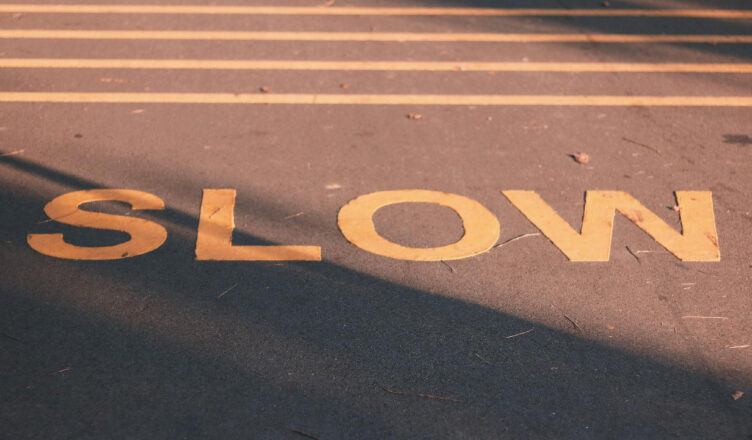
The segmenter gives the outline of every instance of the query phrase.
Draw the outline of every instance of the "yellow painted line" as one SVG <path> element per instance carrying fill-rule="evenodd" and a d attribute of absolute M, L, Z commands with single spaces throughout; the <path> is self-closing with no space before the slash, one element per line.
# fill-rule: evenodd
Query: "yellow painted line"
<path fill-rule="evenodd" d="M 520 71 L 543 72 L 692 72 L 715 73 L 752 73 L 752 63 L 599 63 L 577 62 L 448 62 L 426 61 L 306 61 L 284 60 L 236 60 L 166 59 L 94 59 L 22 58 L 4 59 L 0 58 L 0 68 L 37 68 L 114 69 L 187 69 L 210 70 L 307 70 L 318 71 L 325 70 L 348 71 Z"/>
<path fill-rule="evenodd" d="M 90 5 L 74 4 L 70 5 L 54 4 L 0 4 L 0 12 L 21 13 L 67 13 L 90 14 L 177 14 L 208 15 L 212 14 L 235 15 L 339 15 L 448 16 L 575 16 L 598 17 L 685 17 L 708 18 L 752 18 L 752 10 L 662 9 L 651 10 L 645 9 L 501 9 L 493 8 L 410 8 L 388 7 L 383 8 L 371 7 L 310 7 L 276 6 L 162 5 L 112 5 L 94 4 Z"/>
<path fill-rule="evenodd" d="M 349 41 L 414 42 L 517 42 L 521 43 L 538 42 L 557 42 L 561 43 L 574 42 L 609 43 L 752 43 L 752 35 L 658 35 L 636 34 L 527 34 L 463 33 L 391 33 L 353 32 L 289 32 L 245 31 L 192 31 L 138 30 L 0 30 L 0 38 L 9 39 L 103 39 L 126 40 L 224 40 L 247 41 Z"/>
<path fill-rule="evenodd" d="M 174 103 L 197 104 L 338 104 L 361 105 L 434 105 L 523 106 L 698 106 L 721 107 L 752 107 L 752 96 L 609 96 L 597 95 L 593 96 L 581 95 L 449 95 L 345 94 L 260 94 L 204 93 L 124 93 L 64 92 L 0 92 L 0 102 L 49 103 Z"/>

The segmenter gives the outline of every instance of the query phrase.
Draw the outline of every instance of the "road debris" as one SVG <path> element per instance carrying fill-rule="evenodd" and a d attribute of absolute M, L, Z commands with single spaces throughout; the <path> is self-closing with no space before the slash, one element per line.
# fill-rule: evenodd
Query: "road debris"
<path fill-rule="evenodd" d="M 262 93 L 270 93 L 271 91 L 271 89 L 269 87 L 263 86 L 259 88 L 259 91 Z"/>
<path fill-rule="evenodd" d="M 414 120 L 420 120 L 424 118 L 424 116 L 420 114 L 417 114 L 411 113 L 407 115 L 407 119 Z"/>
<path fill-rule="evenodd" d="M 221 207 L 219 207 L 215 209 L 208 217 L 210 219 L 221 210 Z"/>
<path fill-rule="evenodd" d="M 724 139 L 724 143 L 733 144 L 738 144 L 740 147 L 744 147 L 748 145 L 752 145 L 752 139 L 749 135 L 731 134 L 723 134 Z"/>
<path fill-rule="evenodd" d="M 232 290 L 238 286 L 238 283 L 234 283 L 234 284 L 218 295 L 217 298 L 218 299 L 222 297 Z"/>
<path fill-rule="evenodd" d="M 16 341 L 21 342 L 20 339 L 14 336 L 4 332 L 2 332 L 1 334 L 7 338 Z"/>
<path fill-rule="evenodd" d="M 301 436 L 315 440 L 319 440 L 318 437 L 316 437 L 312 435 L 302 431 L 295 429 L 293 429 L 290 431 Z"/>
<path fill-rule="evenodd" d="M 341 85 L 340 83 L 340 88 L 344 89 L 348 89 L 350 86 L 350 84 L 348 83 L 342 83 Z"/>
<path fill-rule="evenodd" d="M 131 111 L 131 114 L 139 114 L 144 113 L 145 110 L 143 109 L 136 109 Z"/>
<path fill-rule="evenodd" d="M 0 157 L 4 157 L 16 155 L 23 153 L 26 150 L 22 149 L 19 149 L 21 150 L 16 150 L 11 152 L 3 153 L 0 154 Z"/>
<path fill-rule="evenodd" d="M 304 215 L 304 212 L 297 212 L 299 213 L 292 214 L 287 216 L 283 218 L 283 220 L 287 220 L 298 217 Z"/>
<path fill-rule="evenodd" d="M 748 348 L 752 345 L 748 344 L 743 345 L 732 346 L 726 347 L 729 349 L 743 349 Z"/>
<path fill-rule="evenodd" d="M 37 224 L 44 224 L 56 221 L 63 218 L 67 217 L 76 213 L 79 210 L 76 210 L 69 212 L 60 216 L 54 217 L 56 218 L 51 218 L 37 222 Z"/>
<path fill-rule="evenodd" d="M 431 394 L 415 393 L 395 390 L 382 386 L 382 389 L 387 392 L 392 394 L 404 396 L 411 396 L 431 399 L 435 400 L 448 401 L 456 403 L 465 403 L 464 400 L 457 399 L 449 397 L 433 395 Z"/>
<path fill-rule="evenodd" d="M 519 333 L 503 337 L 506 339 L 510 339 L 525 335 L 534 331 L 534 327 L 530 329 Z"/>
<path fill-rule="evenodd" d="M 581 152 L 577 152 L 570 155 L 577 163 L 582 164 L 586 164 L 590 162 L 590 157 L 587 153 Z"/>
<path fill-rule="evenodd" d="M 733 393 L 731 397 L 735 400 L 735 401 L 740 399 L 744 394 L 744 392 L 740 391 L 735 391 L 737 392 Z"/>
<path fill-rule="evenodd" d="M 632 144 L 645 148 L 654 152 L 660 156 L 662 156 L 662 153 L 657 149 L 649 145 L 635 141 L 631 139 L 624 137 L 621 139 Z"/>
<path fill-rule="evenodd" d="M 582 332 L 581 328 L 579 326 L 574 319 L 571 318 L 565 314 L 562 314 L 564 318 L 568 320 L 577 331 Z"/>
<path fill-rule="evenodd" d="M 641 262 L 639 258 L 636 253 L 631 250 L 629 246 L 625 246 L 625 247 L 629 254 L 633 256 L 637 261 L 637 262 L 641 264 Z"/>
<path fill-rule="evenodd" d="M 488 360 L 484 358 L 477 353 L 475 353 L 475 356 L 483 362 L 489 365 L 492 365 L 492 363 Z"/>
<path fill-rule="evenodd" d="M 451 273 L 456 273 L 455 269 L 448 263 L 446 261 L 442 260 L 440 260 L 440 262 L 450 269 Z"/>
<path fill-rule="evenodd" d="M 336 190 L 341 188 L 342 187 L 340 184 L 334 183 L 329 184 L 325 185 L 325 189 L 330 190 Z"/>
<path fill-rule="evenodd" d="M 515 241 L 528 237 L 536 236 L 540 236 L 540 233 L 526 233 L 512 238 L 501 243 L 495 245 L 493 248 L 499 248 L 504 246 Z"/>
<path fill-rule="evenodd" d="M 559 307 L 554 304 L 555 303 L 549 302 L 550 306 L 558 311 L 566 320 L 570 322 L 574 329 L 580 332 L 582 332 L 582 330 L 575 320 L 566 315 Z"/>
<path fill-rule="evenodd" d="M 71 371 L 71 367 L 65 367 L 65 368 L 58 370 L 54 372 L 50 373 L 50 375 L 56 375 L 62 373 Z"/>

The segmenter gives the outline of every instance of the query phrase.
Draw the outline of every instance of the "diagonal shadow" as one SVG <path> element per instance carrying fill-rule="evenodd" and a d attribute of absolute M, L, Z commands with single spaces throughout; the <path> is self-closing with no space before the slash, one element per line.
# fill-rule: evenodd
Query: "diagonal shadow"
<path fill-rule="evenodd" d="M 320 438 L 741 438 L 752 433 L 749 400 L 731 401 L 729 388 L 712 377 L 611 348 L 486 308 L 392 283 L 325 262 L 277 265 L 249 263 L 190 263 L 195 235 L 184 233 L 197 227 L 196 216 L 169 209 L 151 216 L 167 226 L 171 237 L 162 248 L 145 256 L 113 262 L 72 262 L 41 257 L 18 240 L 1 246 L 0 346 L 5 379 L 0 414 L 8 438 L 49 436 L 54 438 L 159 437 L 301 438 L 293 429 Z M 13 239 L 21 238 L 47 201 L 10 184 L 0 190 L 0 226 Z M 98 188 L 98 184 L 16 157 L 5 157 L 0 163 L 75 189 Z M 462 400 L 455 402 L 393 392 L 428 394 Z M 221 298 L 216 296 L 234 282 L 238 286 Z M 513 338 L 506 337 L 531 328 L 535 331 Z M 241 233 L 241 240 L 258 240 Z"/>
<path fill-rule="evenodd" d="M 543 16 L 524 18 L 512 18 L 512 22 L 545 22 L 551 25 L 592 33 L 631 34 L 697 34 L 748 35 L 752 34 L 752 20 L 746 19 L 674 17 L 590 17 Z M 743 61 L 752 59 L 752 52 L 749 44 L 670 43 L 662 44 L 577 44 L 563 43 L 567 46 L 581 48 L 582 51 L 615 56 L 622 60 L 626 57 L 635 57 L 642 58 L 658 46 L 686 49 L 702 54 L 712 54 L 730 56 Z M 567 9 L 604 9 L 601 1 L 558 0 L 527 2 L 499 2 L 492 0 L 429 0 L 428 6 L 445 7 L 489 8 L 510 9 L 518 8 Z M 716 2 L 701 0 L 693 0 L 690 5 L 682 7 L 656 6 L 636 1 L 623 0 L 607 2 L 610 8 L 623 9 L 733 9 L 749 10 L 749 2 L 725 2 L 722 6 Z M 464 19 L 479 31 L 488 32 L 508 32 L 503 26 L 511 21 L 494 17 L 485 19 L 479 18 Z M 459 21 L 457 17 L 441 17 L 449 23 L 455 23 Z M 663 55 L 657 62 L 672 61 Z M 438 17 L 423 18 L 423 20 L 436 20 Z M 419 16 L 410 19 L 421 19 Z"/>

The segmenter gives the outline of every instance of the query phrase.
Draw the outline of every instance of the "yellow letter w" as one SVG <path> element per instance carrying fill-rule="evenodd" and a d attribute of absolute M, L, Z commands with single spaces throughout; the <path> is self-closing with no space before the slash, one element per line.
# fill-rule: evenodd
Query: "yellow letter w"
<path fill-rule="evenodd" d="M 587 191 L 581 233 L 579 234 L 533 191 L 502 191 L 512 204 L 572 261 L 609 261 L 615 212 L 618 211 L 678 258 L 684 261 L 720 261 L 720 253 L 713 210 L 712 193 L 708 191 L 675 191 L 683 233 L 679 233 L 630 195 L 621 191 Z"/>

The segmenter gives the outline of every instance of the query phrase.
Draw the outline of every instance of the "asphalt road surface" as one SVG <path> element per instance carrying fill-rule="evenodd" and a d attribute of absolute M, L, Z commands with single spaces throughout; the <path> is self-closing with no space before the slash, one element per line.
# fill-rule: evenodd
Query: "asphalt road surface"
<path fill-rule="evenodd" d="M 748 1 L 490 1 L 394 0 L 184 2 L 66 4 L 45 0 L 44 4 L 0 5 L 0 435 L 4 439 L 168 438 L 349 439 L 655 438 L 751 439 L 752 433 L 752 10 Z M 469 200 L 475 213 L 421 199 L 386 202 L 362 219 L 338 222 L 341 208 L 360 196 L 387 191 Z M 639 201 L 614 216 L 612 241 L 600 247 L 579 235 L 585 209 L 602 199 Z M 510 199 L 512 191 L 534 191 L 546 208 L 527 209 Z M 439 251 L 480 231 L 480 246 L 444 257 Z M 150 200 L 147 210 L 125 202 L 125 192 Z M 73 218 L 99 218 L 101 229 L 77 226 Z M 611 224 L 588 219 L 584 220 L 608 239 Z M 385 257 L 371 234 L 398 250 Z M 692 208 L 690 198 L 707 197 L 713 204 Z M 269 246 L 303 246 L 276 255 Z M 128 234 L 114 224 L 141 225 Z M 598 262 L 593 249 L 611 250 Z"/>

